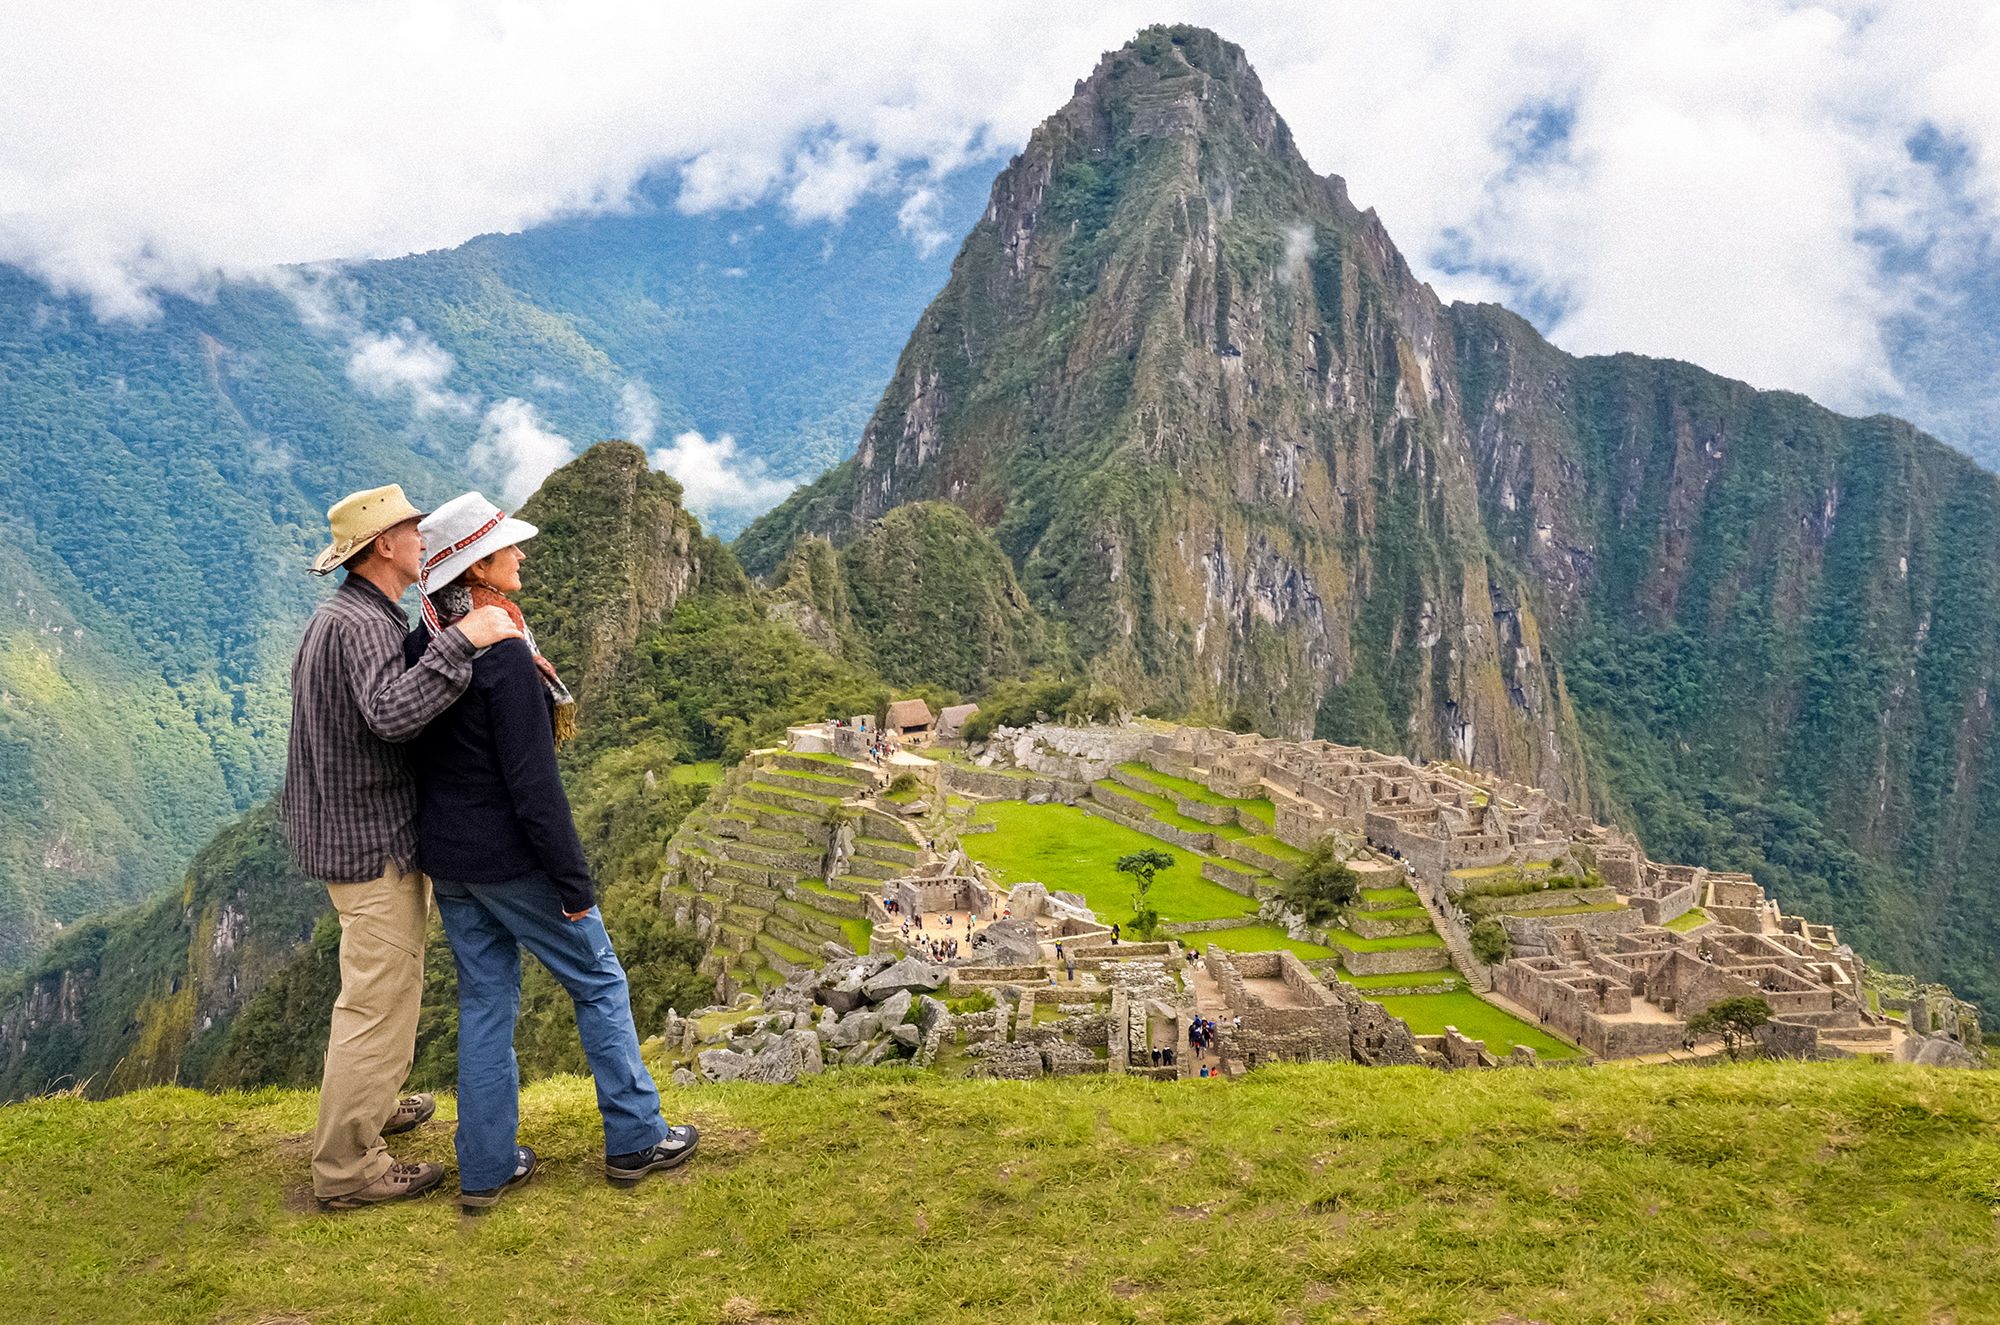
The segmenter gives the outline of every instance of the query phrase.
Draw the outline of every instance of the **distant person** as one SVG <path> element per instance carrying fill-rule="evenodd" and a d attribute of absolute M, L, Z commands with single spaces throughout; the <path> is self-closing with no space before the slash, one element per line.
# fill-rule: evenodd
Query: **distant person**
<path fill-rule="evenodd" d="M 405 644 L 412 663 L 423 658 L 435 633 L 488 607 L 502 612 L 517 626 L 517 634 L 477 656 L 467 693 L 421 735 L 413 748 L 420 794 L 419 841 L 457 967 L 459 996 L 458 1154 L 462 1207 L 486 1209 L 535 1171 L 535 1152 L 518 1144 L 518 1071 L 513 1042 L 519 1006 L 521 950 L 526 947 L 569 993 L 604 1123 L 606 1176 L 620 1184 L 684 1163 L 698 1147 L 696 1128 L 664 1123 L 656 1085 L 642 1061 L 625 976 L 602 921 L 554 754 L 571 698 L 552 665 L 542 657 L 509 595 L 520 591 L 521 542 L 536 536 L 536 526 L 507 517 L 478 493 L 468 493 L 440 507 L 422 525 L 432 551 L 424 564 L 425 621 Z"/>
<path fill-rule="evenodd" d="M 396 485 L 345 496 L 328 511 L 332 541 L 309 568 L 319 576 L 346 567 L 343 581 L 311 614 L 295 657 L 287 768 L 281 803 L 291 858 L 302 873 L 324 882 L 341 926 L 340 991 L 332 1012 L 312 1154 L 313 1191 L 324 1209 L 349 1209 L 424 1194 L 444 1177 L 441 1165 L 397 1162 L 382 1138 L 418 1127 L 435 1113 L 435 1100 L 427 1094 L 398 1098 L 413 1061 L 430 901 L 430 883 L 418 869 L 417 793 L 403 746 L 463 694 L 471 679 L 475 651 L 521 634 L 497 609 L 473 613 L 429 641 L 406 671 L 404 642 L 410 624 L 398 601 L 418 578 L 424 551 L 419 512 Z"/>

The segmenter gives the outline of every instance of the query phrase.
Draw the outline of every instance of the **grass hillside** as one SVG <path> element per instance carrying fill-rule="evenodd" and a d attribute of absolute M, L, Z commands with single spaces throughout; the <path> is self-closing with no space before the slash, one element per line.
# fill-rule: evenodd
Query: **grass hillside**
<path fill-rule="evenodd" d="M 884 1069 L 830 1074 L 799 1088 L 707 1087 L 669 1094 L 669 1111 L 703 1126 L 705 1153 L 687 1169 L 626 1192 L 609 1189 L 597 1168 L 600 1137 L 589 1083 L 565 1077 L 529 1089 L 522 1138 L 540 1149 L 547 1171 L 485 1218 L 463 1220 L 450 1196 L 354 1215 L 316 1214 L 306 1194 L 310 1094 L 210 1095 L 159 1089 L 100 1103 L 55 1098 L 0 1109 L 0 1194 L 12 1226 L 0 1249 L 8 1318 L 23 1321 L 1151 1321 L 1926 1322 L 2000 1319 L 1995 1210 L 2000 1194 L 2000 1087 L 1986 1074 L 1779 1063 L 1707 1069 L 1437 1074 L 1413 1069 L 1273 1068 L 1240 1081 L 1163 1086 L 1109 1077 L 1039 1083 L 965 1082 Z M 450 1162 L 449 1127 L 434 1124 L 403 1147 L 408 1154 Z"/>

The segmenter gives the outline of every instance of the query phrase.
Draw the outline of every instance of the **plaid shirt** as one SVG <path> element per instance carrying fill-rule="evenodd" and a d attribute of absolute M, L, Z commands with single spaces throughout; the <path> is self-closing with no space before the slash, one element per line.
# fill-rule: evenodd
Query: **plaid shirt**
<path fill-rule="evenodd" d="M 406 868 L 416 863 L 416 791 L 402 746 L 459 698 L 470 682 L 474 649 L 455 627 L 439 634 L 419 661 L 405 671 L 403 644 L 410 624 L 402 609 L 365 578 L 351 572 L 308 621 L 291 673 L 293 713 L 282 809 L 293 861 L 303 874 L 331 883 L 374 879 L 390 865 Z"/>

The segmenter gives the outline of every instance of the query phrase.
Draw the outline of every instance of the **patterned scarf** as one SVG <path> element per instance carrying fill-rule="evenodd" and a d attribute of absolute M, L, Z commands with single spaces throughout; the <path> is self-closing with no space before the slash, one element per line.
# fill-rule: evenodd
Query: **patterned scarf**
<path fill-rule="evenodd" d="M 462 577 L 427 596 L 441 623 L 435 630 L 454 623 L 478 607 L 491 606 L 501 608 L 521 630 L 554 705 L 553 725 L 556 745 L 560 746 L 575 736 L 577 722 L 577 706 L 575 698 L 562 681 L 553 665 L 542 655 L 519 607 L 503 594 L 488 587 L 469 585 Z"/>

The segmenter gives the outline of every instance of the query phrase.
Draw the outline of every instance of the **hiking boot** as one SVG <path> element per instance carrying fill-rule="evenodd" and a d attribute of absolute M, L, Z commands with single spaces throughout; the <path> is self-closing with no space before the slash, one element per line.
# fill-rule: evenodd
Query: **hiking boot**
<path fill-rule="evenodd" d="M 517 1146 L 515 1151 L 516 1165 L 513 1175 L 499 1186 L 485 1189 L 471 1190 L 461 1188 L 460 1203 L 463 1210 L 469 1213 L 480 1212 L 496 1204 L 504 1192 L 525 1182 L 535 1170 L 537 1163 L 535 1152 L 529 1147 Z"/>
<path fill-rule="evenodd" d="M 411 1131 L 431 1119 L 436 1110 L 436 1100 L 432 1094 L 422 1093 L 400 1099 L 391 1118 L 381 1129 L 381 1135 L 385 1137 Z"/>
<path fill-rule="evenodd" d="M 437 1186 L 444 1176 L 444 1168 L 439 1164 L 393 1162 L 387 1172 L 370 1185 L 351 1193 L 318 1199 L 321 1209 L 328 1211 L 349 1210 L 422 1196 Z"/>
<path fill-rule="evenodd" d="M 643 1151 L 606 1157 L 607 1178 L 615 1185 L 627 1186 L 634 1185 L 647 1174 L 677 1167 L 693 1155 L 698 1145 L 699 1131 L 691 1125 L 676 1125 L 668 1127 L 666 1137 L 659 1143 Z"/>

